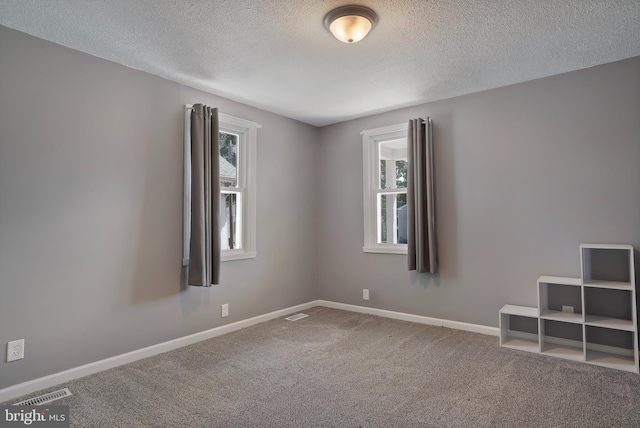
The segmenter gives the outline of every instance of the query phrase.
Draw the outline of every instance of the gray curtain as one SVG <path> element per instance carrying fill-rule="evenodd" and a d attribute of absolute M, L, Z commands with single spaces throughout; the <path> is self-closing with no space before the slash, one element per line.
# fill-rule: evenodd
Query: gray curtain
<path fill-rule="evenodd" d="M 437 246 L 435 214 L 435 197 L 434 174 L 432 121 L 428 117 L 426 123 L 422 118 L 409 120 L 408 129 L 408 168 L 407 211 L 408 269 L 420 272 L 437 273 Z"/>
<path fill-rule="evenodd" d="M 219 284 L 220 258 L 221 249 L 220 242 L 220 193 L 219 170 L 219 133 L 218 110 L 201 104 L 194 104 L 191 116 L 191 229 L 188 280 L 188 285 L 209 287 L 213 284 Z"/>

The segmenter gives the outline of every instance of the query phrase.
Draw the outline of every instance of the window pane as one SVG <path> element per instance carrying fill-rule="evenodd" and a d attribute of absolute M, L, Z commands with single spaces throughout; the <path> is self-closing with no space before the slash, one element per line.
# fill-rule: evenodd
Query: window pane
<path fill-rule="evenodd" d="M 378 202 L 378 243 L 395 244 L 407 244 L 407 210 L 406 203 L 407 197 L 405 192 L 400 194 L 380 194 Z"/>
<path fill-rule="evenodd" d="M 238 135 L 223 132 L 219 132 L 220 155 L 219 159 L 220 165 L 220 183 L 221 187 L 237 187 L 237 161 L 238 139 Z"/>
<path fill-rule="evenodd" d="M 391 140 L 380 142 L 378 147 L 380 182 L 379 184 L 381 189 L 390 188 L 403 188 L 407 186 L 407 154 L 406 139 L 401 139 Z"/>
<path fill-rule="evenodd" d="M 378 236 L 377 243 L 387 243 L 387 209 L 388 195 L 379 195 L 379 199 L 378 226 Z"/>
<path fill-rule="evenodd" d="M 385 189 L 386 187 L 386 160 L 380 160 L 380 181 L 379 188 L 381 189 Z"/>
<path fill-rule="evenodd" d="M 396 188 L 407 188 L 407 160 L 405 159 L 403 160 L 397 160 L 395 163 Z"/>
<path fill-rule="evenodd" d="M 236 249 L 241 248 L 241 241 L 238 228 L 239 222 L 238 218 L 242 213 L 238 201 L 242 195 L 238 193 L 221 193 L 220 213 L 221 235 L 221 249 Z"/>
<path fill-rule="evenodd" d="M 407 197 L 406 193 L 402 194 L 398 194 L 396 203 L 397 229 L 397 244 L 407 244 Z"/>

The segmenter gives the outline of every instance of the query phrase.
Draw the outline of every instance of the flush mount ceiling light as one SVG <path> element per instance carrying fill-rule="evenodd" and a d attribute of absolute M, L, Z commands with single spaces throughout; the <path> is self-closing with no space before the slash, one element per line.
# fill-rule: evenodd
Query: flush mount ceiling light
<path fill-rule="evenodd" d="M 348 5 L 334 9 L 327 14 L 324 19 L 324 26 L 329 31 L 340 41 L 346 43 L 354 43 L 363 39 L 376 24 L 378 19 L 376 13 L 369 8 L 363 6 L 353 5 Z"/>

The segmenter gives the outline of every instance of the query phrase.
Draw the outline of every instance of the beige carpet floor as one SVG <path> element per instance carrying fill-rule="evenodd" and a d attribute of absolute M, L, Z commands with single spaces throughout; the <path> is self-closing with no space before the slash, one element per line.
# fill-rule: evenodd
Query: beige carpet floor
<path fill-rule="evenodd" d="M 310 317 L 294 322 L 279 319 L 60 385 L 29 396 L 65 387 L 69 387 L 74 395 L 51 404 L 69 404 L 73 427 L 475 427 L 640 427 L 640 375 L 502 348 L 495 337 L 319 307 L 305 311 Z"/>

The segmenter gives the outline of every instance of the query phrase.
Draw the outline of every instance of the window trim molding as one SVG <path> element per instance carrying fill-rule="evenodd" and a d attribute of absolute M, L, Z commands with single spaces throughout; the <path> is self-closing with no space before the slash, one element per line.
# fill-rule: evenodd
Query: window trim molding
<path fill-rule="evenodd" d="M 377 184 L 378 179 L 377 170 L 374 166 L 379 164 L 379 156 L 377 148 L 379 143 L 388 140 L 403 138 L 407 138 L 408 125 L 405 123 L 361 131 L 363 147 L 363 201 L 364 241 L 363 252 L 368 253 L 401 254 L 407 254 L 407 244 L 399 244 L 377 243 L 377 200 L 376 195 L 379 188 Z"/>
<path fill-rule="evenodd" d="M 221 250 L 221 261 L 229 261 L 254 258 L 257 256 L 256 227 L 256 214 L 257 140 L 257 130 L 263 126 L 255 122 L 218 112 L 220 131 L 226 130 L 241 135 L 239 143 L 244 147 L 239 147 L 239 152 L 246 152 L 246 156 L 242 154 L 237 158 L 240 164 L 238 180 L 241 185 L 243 213 L 242 226 L 242 249 Z M 185 108 L 184 145 L 184 178 L 183 237 L 183 249 L 182 266 L 189 266 L 189 259 L 191 203 L 191 181 L 190 112 L 194 106 L 187 104 Z"/>

